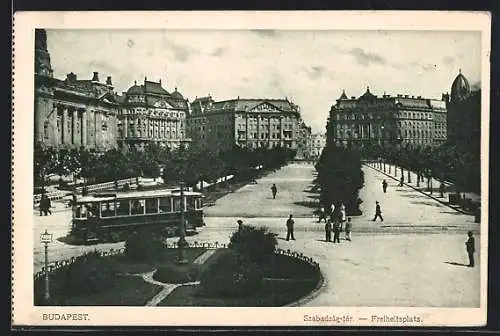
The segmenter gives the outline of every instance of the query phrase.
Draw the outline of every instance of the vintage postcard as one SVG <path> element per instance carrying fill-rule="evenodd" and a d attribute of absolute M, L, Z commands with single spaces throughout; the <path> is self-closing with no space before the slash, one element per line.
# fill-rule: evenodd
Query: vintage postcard
<path fill-rule="evenodd" d="M 17 326 L 445 326 L 484 326 L 487 314 L 488 196 L 488 168 L 491 16 L 486 12 L 294 12 L 18 12 L 14 19 L 13 144 L 13 212 L 12 325 Z"/>

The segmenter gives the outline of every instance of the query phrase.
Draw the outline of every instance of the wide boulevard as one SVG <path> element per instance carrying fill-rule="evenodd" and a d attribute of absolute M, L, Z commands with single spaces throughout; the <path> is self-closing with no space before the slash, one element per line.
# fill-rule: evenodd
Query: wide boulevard
<path fill-rule="evenodd" d="M 304 163 L 292 163 L 218 200 L 213 206 L 205 208 L 206 226 L 200 229 L 198 234 L 188 237 L 188 241 L 228 243 L 232 232 L 237 229 L 236 221 L 241 218 L 246 225 L 265 226 L 279 235 L 279 247 L 303 253 L 319 262 L 325 283 L 313 298 L 303 304 L 309 306 L 408 306 L 445 307 L 479 307 L 480 289 L 479 247 L 480 241 L 479 224 L 473 222 L 473 217 L 462 214 L 407 186 L 398 187 L 396 181 L 367 166 L 363 167 L 366 183 L 360 193 L 362 216 L 352 217 L 353 231 L 351 242 L 345 241 L 342 233 L 340 245 L 324 242 L 324 223 L 319 224 L 313 213 L 317 208 L 318 194 L 312 191 L 315 170 L 312 165 Z M 70 211 L 58 202 L 53 216 L 41 217 L 34 211 L 35 240 L 46 227 L 57 237 L 63 236 L 68 232 L 70 223 Z M 81 254 L 88 250 L 114 248 L 124 244 L 101 244 L 93 246 L 71 246 L 56 240 L 50 247 L 50 260 L 64 259 Z M 472 230 L 476 237 L 476 267 L 470 268 L 465 266 L 468 261 L 465 246 L 467 230 Z M 295 241 L 285 241 L 286 230 L 285 221 L 290 213 L 295 217 Z M 34 253 L 34 269 L 39 270 L 43 261 L 43 246 L 36 246 Z M 373 222 L 375 202 L 379 200 L 385 222 Z M 277 197 L 273 200 L 270 188 L 274 182 L 278 189 Z M 384 178 L 389 184 L 387 193 L 383 193 L 381 184 Z"/>

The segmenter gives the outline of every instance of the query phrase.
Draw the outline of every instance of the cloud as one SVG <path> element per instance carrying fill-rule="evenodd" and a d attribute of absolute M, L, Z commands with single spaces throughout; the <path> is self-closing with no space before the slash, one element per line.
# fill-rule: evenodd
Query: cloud
<path fill-rule="evenodd" d="M 174 56 L 176 60 L 183 63 L 188 61 L 192 56 L 200 53 L 197 49 L 181 44 L 172 41 L 164 38 L 163 42 L 173 53 Z"/>
<path fill-rule="evenodd" d="M 327 69 L 325 67 L 321 66 L 313 66 L 309 68 L 303 68 L 304 71 L 310 79 L 315 80 L 321 78 L 327 71 Z"/>
<path fill-rule="evenodd" d="M 253 29 L 252 31 L 262 37 L 273 37 L 277 35 L 277 31 L 276 30 L 266 29 Z"/>
<path fill-rule="evenodd" d="M 451 56 L 447 56 L 443 58 L 443 62 L 447 65 L 453 65 L 455 62 L 455 58 Z"/>
<path fill-rule="evenodd" d="M 384 65 L 387 63 L 385 58 L 377 54 L 373 53 L 365 52 L 362 48 L 356 47 L 357 48 L 350 49 L 348 53 L 353 56 L 355 57 L 359 64 L 363 65 L 364 66 L 368 66 L 373 63 L 373 64 L 377 64 Z"/>
<path fill-rule="evenodd" d="M 210 53 L 211 56 L 220 57 L 227 53 L 227 48 L 219 47 Z"/>
<path fill-rule="evenodd" d="M 425 64 L 427 65 L 422 65 L 422 69 L 427 72 L 433 71 L 437 69 L 437 65 L 435 64 Z"/>

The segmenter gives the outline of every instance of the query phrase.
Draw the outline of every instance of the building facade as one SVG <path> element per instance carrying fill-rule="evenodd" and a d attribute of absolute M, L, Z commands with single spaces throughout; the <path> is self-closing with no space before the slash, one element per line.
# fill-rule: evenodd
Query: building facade
<path fill-rule="evenodd" d="M 175 87 L 174 92 L 170 93 L 163 88 L 161 81 L 157 82 L 149 81 L 145 77 L 143 85 L 137 85 L 137 82 L 132 86 L 118 98 L 120 102 L 118 136 L 118 141 L 122 147 L 129 147 L 133 146 L 139 149 L 143 149 L 148 143 L 154 143 L 171 148 L 176 148 L 182 145 L 188 145 L 190 140 L 186 135 L 186 119 L 189 112 L 189 103 Z"/>
<path fill-rule="evenodd" d="M 231 148 L 236 145 L 241 147 L 252 148 L 266 147 L 264 148 L 283 147 L 297 150 L 299 141 L 301 116 L 298 106 L 285 99 L 243 99 L 239 98 L 216 102 L 210 96 L 195 99 L 191 104 L 191 112 L 188 118 L 188 133 L 194 142 L 207 145 L 213 148 L 226 149 Z"/>
<path fill-rule="evenodd" d="M 321 154 L 323 150 L 323 149 L 326 145 L 326 134 L 324 133 L 314 133 L 309 135 L 308 142 L 308 155 L 310 159 L 318 159 Z"/>
<path fill-rule="evenodd" d="M 100 82 L 98 73 L 94 71 L 92 79 L 78 80 L 76 74 L 70 72 L 65 79 L 61 80 L 53 77 L 53 70 L 51 66 L 50 55 L 47 49 L 47 39 L 45 30 L 36 28 L 35 33 L 34 121 L 34 132 L 35 140 L 44 146 L 58 148 L 93 148 L 99 150 L 103 150 L 116 147 L 117 143 L 117 124 L 118 104 L 115 99 L 111 78 L 109 75 L 105 83 Z"/>
<path fill-rule="evenodd" d="M 366 92 L 358 98 L 354 97 L 348 98 L 344 91 L 331 108 L 327 125 L 327 140 L 336 143 L 345 144 L 349 143 L 361 146 L 371 143 L 377 143 L 381 145 L 410 145 L 415 147 L 436 146 L 446 141 L 447 133 L 447 110 L 446 105 L 447 95 L 443 95 L 442 100 L 430 99 L 406 95 L 389 96 L 385 94 L 379 97 L 371 93 L 368 87 Z"/>

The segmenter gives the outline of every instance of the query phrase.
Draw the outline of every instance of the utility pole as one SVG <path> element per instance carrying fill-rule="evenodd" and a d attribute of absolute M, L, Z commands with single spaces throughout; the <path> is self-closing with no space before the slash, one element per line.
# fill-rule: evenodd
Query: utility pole
<path fill-rule="evenodd" d="M 181 215 L 179 231 L 179 239 L 177 244 L 178 246 L 178 253 L 179 251 L 178 260 L 178 264 L 187 264 L 188 262 L 185 255 L 185 249 L 188 244 L 185 238 L 186 233 L 185 230 L 185 212 L 184 189 L 184 183 L 183 180 L 180 184 L 181 209 Z"/>

